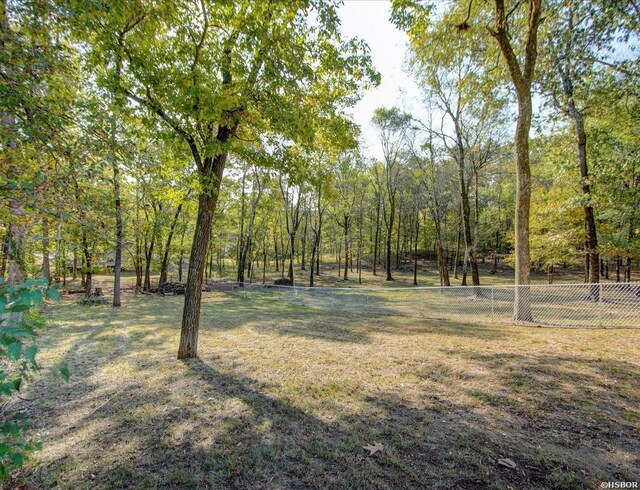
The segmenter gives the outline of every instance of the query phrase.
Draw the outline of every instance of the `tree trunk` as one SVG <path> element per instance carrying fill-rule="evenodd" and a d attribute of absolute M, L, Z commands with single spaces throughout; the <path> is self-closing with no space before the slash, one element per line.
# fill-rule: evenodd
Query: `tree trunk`
<path fill-rule="evenodd" d="M 318 227 L 317 234 L 318 232 L 316 247 L 316 268 L 315 272 L 316 276 L 320 276 L 321 250 L 321 241 L 322 227 L 323 209 L 321 204 L 322 194 L 322 189 L 319 185 L 318 192 L 317 202 L 318 210 Z"/>
<path fill-rule="evenodd" d="M 598 283 L 600 274 L 599 259 L 599 255 L 597 249 L 597 237 L 595 217 L 594 211 L 590 201 L 591 190 L 589 180 L 587 153 L 587 138 L 585 130 L 584 121 L 582 115 L 575 105 L 572 82 L 567 75 L 563 75 L 562 80 L 565 95 L 567 98 L 567 111 L 573 122 L 575 133 L 577 146 L 579 171 L 582 183 L 582 192 L 585 197 L 584 203 L 585 253 L 587 257 L 587 274 L 586 281 L 589 283 Z"/>
<path fill-rule="evenodd" d="M 24 281 L 25 277 L 25 248 L 26 226 L 21 222 L 25 213 L 22 205 L 14 199 L 10 199 L 10 211 L 11 221 L 8 228 L 9 241 L 8 248 L 8 282 L 9 286 L 18 284 Z"/>
<path fill-rule="evenodd" d="M 42 251 L 43 255 L 42 272 L 42 277 L 47 279 L 47 283 L 51 283 L 51 270 L 50 266 L 49 245 L 50 242 L 49 237 L 49 222 L 47 217 L 45 216 L 42 221 Z"/>
<path fill-rule="evenodd" d="M 267 257 L 267 253 L 266 240 L 264 240 L 263 243 L 263 261 L 262 280 L 262 284 L 266 284 L 266 273 Z"/>
<path fill-rule="evenodd" d="M 204 272 L 208 247 L 211 236 L 213 218 L 217 204 L 222 177 L 227 157 L 227 153 L 211 158 L 206 158 L 203 163 L 205 170 L 201 175 L 203 192 L 198 196 L 198 209 L 193 241 L 189 263 L 179 349 L 177 358 L 181 359 L 198 357 L 198 339 L 202 289 L 204 278 Z M 220 139 L 220 132 L 226 128 L 220 127 L 218 139 Z"/>
<path fill-rule="evenodd" d="M 390 206 L 390 212 L 389 219 L 387 224 L 386 243 L 386 281 L 392 281 L 394 280 L 391 273 L 391 268 L 392 252 L 391 248 L 395 209 L 395 203 L 391 199 Z"/>
<path fill-rule="evenodd" d="M 460 247 L 462 236 L 462 214 L 461 212 L 458 221 L 458 229 L 456 243 L 456 252 L 454 258 L 454 279 L 458 279 L 459 260 L 460 254 Z"/>
<path fill-rule="evenodd" d="M 0 265 L 0 279 L 4 280 L 7 268 L 8 255 L 9 251 L 9 244 L 10 236 L 8 230 L 3 239 L 2 246 L 2 257 Z"/>
<path fill-rule="evenodd" d="M 136 293 L 141 290 L 142 286 L 142 246 L 140 214 L 140 199 L 138 186 L 136 186 L 135 197 L 135 223 L 136 227 L 135 238 L 135 246 L 134 267 L 136 276 L 135 289 Z"/>
<path fill-rule="evenodd" d="M 511 42 L 508 27 L 508 14 L 505 8 L 504 0 L 495 0 L 495 20 L 496 30 L 491 32 L 497 41 L 510 73 L 517 97 L 518 103 L 517 121 L 514 142 L 516 162 L 515 240 L 515 281 L 516 285 L 514 307 L 514 321 L 532 321 L 532 317 L 529 286 L 530 282 L 530 260 L 529 233 L 531 190 L 531 179 L 529 145 L 529 137 L 532 115 L 531 89 L 537 57 L 537 43 L 538 29 L 541 19 L 542 0 L 530 0 L 524 54 L 524 62 L 521 67 Z"/>
<path fill-rule="evenodd" d="M 343 226 L 344 230 L 345 258 L 344 271 L 343 280 L 346 281 L 348 280 L 349 256 L 349 217 L 346 215 L 344 215 L 344 219 Z"/>
<path fill-rule="evenodd" d="M 308 216 L 308 215 L 305 211 L 305 218 L 302 236 L 301 239 L 301 270 L 306 272 L 306 264 L 305 260 L 307 241 Z"/>
<path fill-rule="evenodd" d="M 294 232 L 289 234 L 290 238 L 290 256 L 288 272 L 288 276 L 292 284 L 294 284 L 294 270 L 293 263 L 295 252 L 295 236 Z"/>
<path fill-rule="evenodd" d="M 82 234 L 82 242 L 84 257 L 84 268 L 85 282 L 84 287 L 85 293 L 85 297 L 89 297 L 91 295 L 92 283 L 92 257 L 91 252 L 89 247 L 87 234 L 85 229 L 83 227 Z"/>
<path fill-rule="evenodd" d="M 184 241 L 186 230 L 186 226 L 182 229 L 181 233 L 180 250 L 180 256 L 178 268 L 178 281 L 182 283 L 183 275 L 183 265 L 185 249 L 184 246 Z"/>
<path fill-rule="evenodd" d="M 310 276 L 309 275 L 310 280 L 309 283 L 310 287 L 314 287 L 314 263 L 316 259 L 316 255 L 318 251 L 319 237 L 320 233 L 314 230 L 314 239 L 312 245 L 312 254 L 310 264 L 311 265 Z"/>
<path fill-rule="evenodd" d="M 395 257 L 395 266 L 396 270 L 399 269 L 400 263 L 400 240 L 402 225 L 402 217 L 403 219 L 402 210 L 402 200 L 398 210 L 398 224 L 397 228 L 398 228 L 396 236 Z"/>
<path fill-rule="evenodd" d="M 480 284 L 477 260 L 473 244 L 472 230 L 471 232 L 469 193 L 464 174 L 465 164 L 465 152 L 461 136 L 459 134 L 458 149 L 458 170 L 459 186 L 461 201 L 462 227 L 464 236 L 465 254 L 464 253 L 465 260 L 463 278 L 463 285 L 466 285 L 466 279 L 467 263 L 471 265 L 472 283 L 475 287 Z"/>
<path fill-rule="evenodd" d="M 362 200 L 360 203 L 359 229 L 358 236 L 359 234 L 358 247 L 357 263 L 358 277 L 358 281 L 361 286 L 362 282 L 362 269 L 363 237 L 363 213 Z"/>
<path fill-rule="evenodd" d="M 114 201 L 115 207 L 116 229 L 115 259 L 114 266 L 114 280 L 113 303 L 114 307 L 121 307 L 121 277 L 122 259 L 123 237 L 123 223 L 121 205 L 119 173 L 119 169 L 114 154 L 113 169 Z"/>
<path fill-rule="evenodd" d="M 380 226 L 380 206 L 381 208 L 380 196 L 377 197 L 376 212 L 375 237 L 374 242 L 374 246 L 373 267 L 372 271 L 374 276 L 378 275 L 377 274 L 377 267 L 379 248 Z"/>
<path fill-rule="evenodd" d="M 413 285 L 416 286 L 418 285 L 417 278 L 418 256 L 418 244 L 419 222 L 419 218 L 418 213 L 416 213 L 415 222 L 415 231 L 414 254 L 414 270 Z"/>
<path fill-rule="evenodd" d="M 159 285 L 163 284 L 167 282 L 168 268 L 170 249 L 173 237 L 181 211 L 182 211 L 183 203 L 181 202 L 178 206 L 174 215 L 167 238 L 164 251 L 161 267 L 160 274 Z"/>
<path fill-rule="evenodd" d="M 143 290 L 148 292 L 151 288 L 150 277 L 150 272 L 153 255 L 155 244 L 155 224 L 152 233 L 151 240 L 149 245 L 145 252 L 145 262 L 144 277 Z"/>
<path fill-rule="evenodd" d="M 237 249 L 237 267 L 236 280 L 241 286 L 244 282 L 245 278 L 244 276 L 246 267 L 245 234 L 245 224 L 246 206 L 245 202 L 246 196 L 246 169 L 243 169 L 241 181 L 241 203 L 238 238 Z"/>

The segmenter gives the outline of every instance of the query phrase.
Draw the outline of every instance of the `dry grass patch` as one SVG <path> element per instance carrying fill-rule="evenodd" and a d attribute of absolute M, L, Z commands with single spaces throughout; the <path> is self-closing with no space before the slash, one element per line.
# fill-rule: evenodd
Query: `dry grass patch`
<path fill-rule="evenodd" d="M 20 476 L 31 488 L 352 488 L 597 487 L 602 480 L 639 480 L 640 448 L 640 330 L 574 330 L 472 325 L 402 317 L 352 315 L 348 311 L 328 312 L 265 299 L 256 301 L 222 293 L 207 295 L 204 299 L 199 361 L 175 361 L 182 303 L 180 298 L 127 298 L 122 310 L 64 304 L 51 309 L 41 357 L 42 365 L 52 368 L 64 359 L 73 371 L 67 384 L 46 373 L 28 387 L 27 400 L 15 404 L 35 420 L 34 433 L 45 445 Z M 369 457 L 362 446 L 382 442 L 384 451 Z M 513 470 L 497 466 L 497 458 L 508 457 L 519 465 Z"/>

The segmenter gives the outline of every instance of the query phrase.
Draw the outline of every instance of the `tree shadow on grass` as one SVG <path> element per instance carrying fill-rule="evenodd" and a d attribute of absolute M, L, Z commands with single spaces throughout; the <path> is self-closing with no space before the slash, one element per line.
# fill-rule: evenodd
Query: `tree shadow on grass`
<path fill-rule="evenodd" d="M 559 440 L 547 440 L 551 429 L 525 429 L 527 417 L 512 407 L 483 402 L 484 411 L 425 390 L 408 400 L 394 391 L 352 395 L 362 402 L 363 410 L 341 409 L 337 399 L 332 420 L 307 411 L 288 399 L 284 391 L 205 360 L 168 361 L 161 367 L 159 361 L 139 359 L 140 372 L 124 382 L 110 386 L 102 392 L 102 403 L 73 422 L 44 444 L 58 444 L 48 466 L 33 467 L 24 475 L 30 487 L 121 488 L 390 488 L 569 487 L 587 485 L 600 478 L 610 480 L 632 477 L 630 468 L 609 468 L 605 450 L 597 454 L 605 460 L 592 468 L 575 455 L 575 449 L 561 446 Z M 44 422 L 49 431 L 66 422 L 69 405 L 78 405 L 98 387 L 80 377 L 74 389 L 58 400 L 56 409 Z M 519 462 L 517 472 L 496 466 L 496 459 L 507 456 Z M 369 457 L 361 446 L 382 442 L 384 451 Z M 560 384 L 551 387 L 559 398 L 571 396 L 566 387 Z M 478 358 L 479 362 L 491 364 L 495 360 Z M 586 375 L 580 382 L 591 383 L 593 379 Z M 148 384 L 155 374 L 158 383 Z M 633 367 L 627 375 L 637 374 Z"/>
<path fill-rule="evenodd" d="M 598 361 L 577 356 L 526 355 L 445 349 L 445 368 L 459 357 L 480 368 L 473 385 L 453 373 L 432 374 L 442 366 L 427 361 L 415 375 L 421 382 L 412 388 L 341 391 L 333 398 L 308 399 L 288 390 L 296 388 L 278 380 L 267 384 L 242 373 L 246 365 L 208 359 L 179 362 L 174 359 L 178 328 L 157 328 L 172 318 L 165 313 L 157 324 L 145 320 L 139 328 L 113 328 L 104 318 L 87 333 L 87 325 L 63 327 L 53 342 L 63 342 L 67 327 L 78 335 L 62 355 L 71 364 L 73 376 L 69 385 L 42 378 L 34 383 L 23 406 L 30 409 L 45 444 L 43 463 L 27 468 L 24 477 L 31 488 L 381 488 L 578 487 L 596 484 L 601 480 L 633 480 L 639 461 L 621 460 L 621 455 L 638 455 L 637 419 L 628 418 L 627 406 L 638 406 L 638 366 L 628 362 Z M 495 330 L 477 330 L 461 325 L 438 327 L 426 322 L 411 326 L 408 331 L 459 336 L 464 341 L 466 332 L 491 341 Z M 368 335 L 375 331 L 407 335 L 402 325 L 372 323 L 368 318 L 361 327 Z M 495 465 L 498 457 L 512 457 L 519 465 L 515 472 Z M 368 457 L 362 446 L 381 441 L 384 452 Z M 242 326 L 247 319 L 236 312 L 225 320 Z M 325 380 L 312 380 L 309 388 L 321 386 Z M 145 309 L 132 314 L 147 317 Z M 286 337 L 297 333 L 280 331 Z M 348 331 L 355 326 L 340 324 Z"/>
<path fill-rule="evenodd" d="M 485 354 L 477 352 L 448 350 L 448 355 L 466 358 L 479 367 L 480 374 L 473 387 L 460 387 L 463 392 L 479 401 L 495 413 L 497 420 L 501 417 L 513 423 L 512 437 L 516 429 L 521 435 L 522 447 L 529 449 L 529 458 L 534 457 L 536 445 L 544 455 L 537 465 L 545 468 L 548 473 L 564 468 L 565 474 L 572 474 L 577 481 L 590 474 L 607 481 L 640 481 L 640 380 L 640 366 L 623 360 L 584 357 L 573 355 L 495 353 Z"/>

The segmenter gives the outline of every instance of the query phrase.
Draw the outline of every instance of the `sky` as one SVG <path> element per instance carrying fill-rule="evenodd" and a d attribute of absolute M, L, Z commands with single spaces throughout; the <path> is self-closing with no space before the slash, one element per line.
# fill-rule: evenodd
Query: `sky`
<path fill-rule="evenodd" d="M 368 91 L 351 111 L 355 121 L 362 127 L 362 136 L 366 147 L 365 154 L 380 159 L 382 154 L 376 131 L 370 123 L 374 110 L 380 106 L 390 107 L 394 105 L 409 110 L 420 98 L 420 91 L 410 75 L 403 72 L 402 68 L 406 57 L 408 39 L 405 33 L 396 29 L 390 22 L 391 2 L 384 0 L 346 0 L 339 10 L 343 33 L 349 37 L 357 37 L 366 41 L 370 48 L 370 54 L 375 67 L 381 75 L 381 84 L 375 89 Z"/>

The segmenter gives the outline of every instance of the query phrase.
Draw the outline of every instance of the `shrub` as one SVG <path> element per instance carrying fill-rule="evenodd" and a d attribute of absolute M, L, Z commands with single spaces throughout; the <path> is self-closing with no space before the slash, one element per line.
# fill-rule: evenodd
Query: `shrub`
<path fill-rule="evenodd" d="M 5 403 L 20 390 L 23 385 L 39 368 L 36 358 L 37 350 L 36 342 L 37 332 L 45 323 L 40 313 L 40 306 L 45 298 L 59 299 L 59 292 L 54 289 L 47 289 L 47 278 L 38 280 L 30 279 L 20 284 L 12 286 L 4 284 L 0 277 L 0 403 Z M 28 442 L 25 438 L 25 432 L 28 422 L 20 413 L 5 418 L 0 425 L 0 480 L 7 478 L 12 471 L 21 467 L 29 452 L 38 448 L 38 444 Z M 69 374 L 67 366 L 60 366 L 60 373 L 67 379 Z"/>

